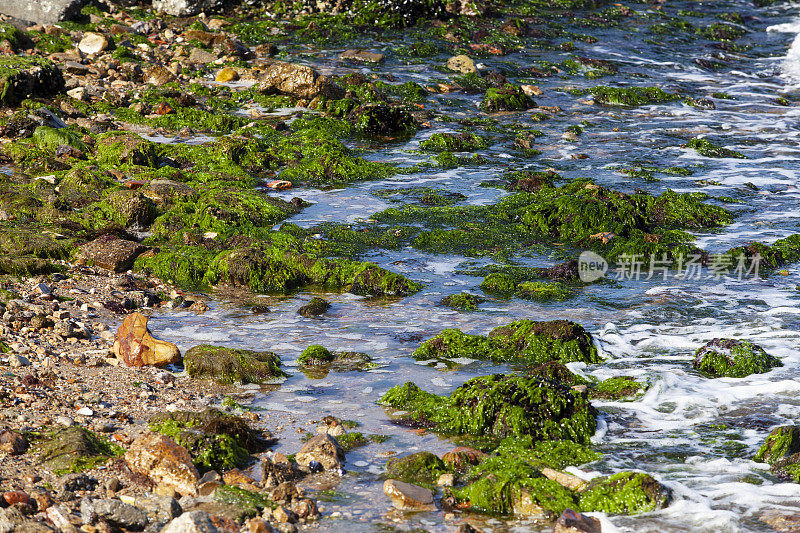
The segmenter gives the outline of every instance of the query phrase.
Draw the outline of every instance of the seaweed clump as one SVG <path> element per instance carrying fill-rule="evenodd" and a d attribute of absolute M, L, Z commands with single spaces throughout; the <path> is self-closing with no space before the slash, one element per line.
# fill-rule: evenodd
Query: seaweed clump
<path fill-rule="evenodd" d="M 221 384 L 248 383 L 261 383 L 288 375 L 280 369 L 281 364 L 278 356 L 272 352 L 262 352 L 216 346 L 204 344 L 196 346 L 188 350 L 184 356 L 184 364 L 187 372 L 192 378 L 201 379 L 213 379 Z"/>
<path fill-rule="evenodd" d="M 725 339 L 715 338 L 696 351 L 693 363 L 694 368 L 716 377 L 735 377 L 740 378 L 756 373 L 764 373 L 775 367 L 783 366 L 782 362 L 777 358 L 768 354 L 761 346 L 750 342 L 733 339 Z"/>

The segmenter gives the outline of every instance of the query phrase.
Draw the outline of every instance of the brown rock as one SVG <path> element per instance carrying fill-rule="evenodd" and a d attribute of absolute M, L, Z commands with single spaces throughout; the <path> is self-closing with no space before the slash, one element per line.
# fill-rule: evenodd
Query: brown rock
<path fill-rule="evenodd" d="M 17 432 L 9 430 L 2 430 L 0 433 L 0 452 L 10 455 L 22 455 L 28 448 L 28 441 L 24 436 Z"/>
<path fill-rule="evenodd" d="M 163 366 L 180 361 L 181 356 L 177 346 L 172 343 L 156 339 L 151 334 L 147 327 L 148 318 L 140 313 L 134 312 L 126 318 L 117 330 L 117 336 L 112 349 L 114 354 L 128 366 L 133 367 L 139 367 L 147 365 L 154 366 Z"/>
<path fill-rule="evenodd" d="M 145 78 L 146 82 L 156 86 L 161 86 L 176 80 L 175 75 L 163 66 L 153 66 L 145 71 Z"/>
<path fill-rule="evenodd" d="M 385 59 L 384 55 L 380 53 L 368 52 L 362 50 L 350 49 L 340 54 L 338 59 L 345 60 L 356 61 L 366 63 L 382 63 Z"/>
<path fill-rule="evenodd" d="M 285 62 L 274 62 L 263 72 L 259 78 L 258 88 L 260 92 L 268 94 L 281 93 L 304 99 L 312 99 L 318 96 L 322 96 L 332 99 L 338 99 L 344 97 L 344 90 L 326 76 L 321 75 L 311 67 Z"/>
<path fill-rule="evenodd" d="M 570 509 L 565 509 L 554 525 L 553 533 L 601 533 L 601 524 L 598 519 L 581 514 Z"/>
<path fill-rule="evenodd" d="M 134 441 L 124 456 L 127 463 L 133 472 L 146 476 L 156 484 L 171 486 L 181 495 L 197 495 L 198 472 L 192 462 L 188 451 L 168 437 L 154 433 L 148 433 L 141 436 Z"/>
<path fill-rule="evenodd" d="M 228 82 L 235 81 L 239 79 L 239 74 L 233 69 L 229 67 L 225 67 L 218 72 L 214 81 L 222 83 Z"/>
<path fill-rule="evenodd" d="M 26 492 L 22 491 L 11 491 L 3 493 L 3 499 L 9 506 L 19 504 L 27 505 L 28 506 L 32 506 L 35 502 Z"/>
<path fill-rule="evenodd" d="M 776 531 L 783 533 L 800 533 L 800 513 L 794 513 L 776 510 L 766 510 L 758 519 L 766 524 Z"/>
<path fill-rule="evenodd" d="M 296 455 L 296 462 L 302 466 L 307 467 L 311 461 L 318 461 L 327 470 L 337 468 L 341 466 L 345 459 L 345 454 L 338 442 L 335 438 L 327 434 L 318 434 L 305 443 L 301 449 Z"/>
<path fill-rule="evenodd" d="M 86 32 L 78 45 L 78 49 L 84 54 L 91 55 L 99 53 L 109 48 L 110 44 L 107 38 L 102 34 L 91 32 Z"/>
<path fill-rule="evenodd" d="M 184 33 L 184 37 L 187 41 L 196 40 L 203 44 L 205 46 L 210 46 L 214 44 L 219 36 L 221 40 L 225 38 L 214 33 L 208 32 L 201 30 L 189 30 Z"/>
<path fill-rule="evenodd" d="M 315 519 L 319 518 L 320 514 L 315 501 L 308 498 L 304 498 L 297 501 L 292 504 L 292 509 L 297 516 L 302 519 Z"/>
<path fill-rule="evenodd" d="M 255 492 L 259 492 L 258 482 L 253 478 L 243 473 L 240 469 L 234 468 L 224 473 L 223 478 L 225 484 L 238 486 L 244 489 Z"/>
<path fill-rule="evenodd" d="M 124 272 L 132 268 L 135 259 L 147 249 L 138 243 L 122 239 L 109 234 L 105 234 L 81 246 L 77 254 L 78 259 L 85 264 L 90 264 L 118 272 Z"/>
<path fill-rule="evenodd" d="M 432 491 L 423 487 L 391 479 L 385 481 L 383 488 L 384 494 L 390 498 L 394 507 L 400 510 L 436 510 L 435 504 Z"/>
<path fill-rule="evenodd" d="M 31 493 L 31 496 L 36 503 L 37 508 L 38 512 L 46 512 L 47 509 L 52 506 L 55 505 L 55 501 L 52 495 L 46 489 L 40 488 L 34 488 Z"/>
<path fill-rule="evenodd" d="M 298 518 L 296 514 L 291 510 L 283 506 L 278 506 L 272 513 L 273 519 L 280 523 L 296 523 Z"/>
<path fill-rule="evenodd" d="M 251 518 L 246 521 L 244 525 L 246 529 L 249 533 L 271 533 L 274 531 L 271 525 L 262 518 Z"/>
<path fill-rule="evenodd" d="M 571 491 L 582 492 L 588 484 L 587 482 L 576 476 L 570 474 L 564 473 L 548 468 L 542 469 L 542 474 L 546 477 L 560 484 Z"/>
<path fill-rule="evenodd" d="M 198 48 L 193 48 L 190 52 L 189 57 L 189 61 L 193 63 L 203 64 L 207 64 L 212 62 L 218 59 L 217 55 L 202 49 Z"/>
<path fill-rule="evenodd" d="M 453 71 L 459 72 L 464 74 L 477 72 L 477 70 L 472 59 L 465 55 L 457 55 L 459 56 L 454 56 L 449 59 L 446 64 L 447 68 Z"/>

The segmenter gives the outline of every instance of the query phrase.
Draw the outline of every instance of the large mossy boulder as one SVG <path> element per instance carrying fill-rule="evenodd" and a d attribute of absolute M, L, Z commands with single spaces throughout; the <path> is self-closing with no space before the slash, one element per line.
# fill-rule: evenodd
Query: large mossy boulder
<path fill-rule="evenodd" d="M 192 378 L 201 379 L 212 379 L 221 384 L 232 384 L 263 383 L 270 380 L 288 376 L 280 368 L 280 358 L 272 352 L 237 349 L 204 344 L 193 347 L 184 354 L 184 365 L 188 373 Z"/>
<path fill-rule="evenodd" d="M 715 338 L 696 351 L 693 363 L 694 368 L 716 377 L 735 377 L 740 378 L 756 373 L 764 373 L 775 367 L 783 366 L 782 362 L 777 358 L 768 354 L 761 346 L 747 341 L 732 339 Z"/>
<path fill-rule="evenodd" d="M 587 443 L 596 430 L 595 410 L 589 403 L 586 394 L 574 391 L 565 385 L 538 377 L 521 377 L 496 374 L 471 379 L 458 388 L 448 398 L 424 391 L 411 382 L 391 388 L 381 399 L 381 404 L 405 411 L 399 420 L 430 428 L 441 434 L 499 438 L 528 435 L 540 439 L 569 440 L 580 443 Z"/>
<path fill-rule="evenodd" d="M 594 479 L 585 490 L 580 493 L 579 504 L 581 510 L 585 512 L 597 511 L 616 514 L 636 514 L 652 511 L 666 507 L 671 500 L 671 491 L 648 474 L 633 472 L 620 472 L 614 475 Z"/>
<path fill-rule="evenodd" d="M 790 480 L 800 484 L 800 426 L 794 425 L 775 427 L 756 454 L 755 460 L 770 464 L 772 473 L 782 479 Z"/>
<path fill-rule="evenodd" d="M 32 56 L 11 56 L 0 60 L 0 106 L 18 106 L 24 99 L 36 97 L 45 97 L 65 91 L 65 81 L 59 68 L 49 60 Z"/>
<path fill-rule="evenodd" d="M 169 437 L 188 450 L 196 467 L 201 471 L 214 470 L 219 472 L 246 465 L 251 459 L 250 454 L 264 451 L 269 445 L 275 442 L 275 438 L 268 432 L 253 429 L 244 418 L 233 416 L 212 408 L 207 408 L 201 412 L 179 411 L 157 414 L 150 419 L 149 424 L 151 430 Z"/>
<path fill-rule="evenodd" d="M 110 458 L 122 455 L 124 449 L 107 441 L 89 430 L 79 426 L 71 426 L 43 436 L 41 443 L 36 445 L 40 455 L 40 462 L 56 474 L 60 475 L 79 472 L 105 464 Z"/>
<path fill-rule="evenodd" d="M 487 336 L 466 334 L 457 329 L 447 329 L 435 337 L 423 343 L 413 354 L 414 358 L 420 360 L 446 360 L 461 357 L 499 362 L 519 362 L 540 364 L 550 361 L 571 362 L 578 361 L 590 364 L 600 362 L 600 358 L 593 343 L 592 336 L 580 325 L 570 321 L 562 320 L 539 322 L 528 320 L 519 320 L 494 329 Z"/>

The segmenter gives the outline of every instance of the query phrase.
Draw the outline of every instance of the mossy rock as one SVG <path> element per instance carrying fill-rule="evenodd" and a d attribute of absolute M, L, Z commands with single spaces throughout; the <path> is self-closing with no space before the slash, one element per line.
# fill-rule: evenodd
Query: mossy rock
<path fill-rule="evenodd" d="M 783 367 L 782 362 L 777 358 L 768 354 L 758 345 L 750 342 L 733 339 L 725 339 L 715 338 L 697 350 L 692 364 L 694 368 L 716 377 L 735 377 L 740 378 L 756 373 L 764 373 L 775 367 Z"/>
<path fill-rule="evenodd" d="M 72 426 L 51 433 L 43 438 L 42 442 L 37 446 L 40 453 L 40 462 L 53 471 L 57 475 L 79 472 L 105 464 L 110 459 L 124 454 L 124 449 L 107 441 L 94 433 L 80 426 Z"/>
<path fill-rule="evenodd" d="M 462 311 L 477 311 L 480 304 L 486 302 L 485 298 L 465 292 L 450 295 L 442 299 L 441 304 L 450 308 Z"/>
<path fill-rule="evenodd" d="M 33 140 L 38 147 L 54 152 L 60 146 L 66 145 L 86 154 L 90 150 L 76 133 L 66 128 L 58 129 L 47 126 L 38 126 L 33 134 Z"/>
<path fill-rule="evenodd" d="M 327 301 L 318 297 L 313 297 L 308 303 L 298 309 L 297 313 L 308 318 L 309 318 L 321 315 L 328 311 L 332 305 Z"/>
<path fill-rule="evenodd" d="M 114 131 L 99 136 L 95 146 L 96 158 L 101 164 L 115 166 L 121 164 L 125 164 L 157 168 L 163 148 L 156 143 L 149 141 L 134 133 Z"/>
<path fill-rule="evenodd" d="M 64 91 L 65 83 L 61 72 L 57 66 L 47 59 L 31 56 L 12 56 L 0 59 L 0 105 L 11 107 L 19 105 L 25 98 L 40 97 L 47 97 Z"/>
<path fill-rule="evenodd" d="M 520 283 L 516 287 L 516 295 L 524 299 L 540 301 L 563 301 L 571 298 L 574 294 L 566 285 L 556 282 L 543 282 L 529 281 Z"/>
<path fill-rule="evenodd" d="M 701 138 L 690 139 L 686 146 L 692 148 L 705 157 L 718 158 L 727 158 L 748 159 L 745 155 L 741 153 L 715 144 L 707 139 Z"/>
<path fill-rule="evenodd" d="M 438 152 L 471 152 L 489 147 L 490 143 L 486 138 L 470 133 L 435 133 L 427 139 L 420 142 L 420 149 L 427 151 Z"/>
<path fill-rule="evenodd" d="M 495 374 L 471 379 L 458 388 L 448 397 L 437 396 L 422 390 L 411 382 L 391 388 L 380 400 L 383 405 L 406 411 L 401 417 L 400 421 L 430 428 L 445 435 L 469 435 L 478 437 L 485 436 L 496 438 L 530 435 L 540 439 L 556 439 L 587 443 L 596 430 L 595 410 L 589 403 L 585 394 L 578 393 L 561 384 L 537 377 L 520 377 Z"/>
<path fill-rule="evenodd" d="M 645 388 L 643 384 L 630 377 L 623 376 L 606 379 L 596 384 L 589 389 L 589 395 L 591 399 L 618 400 L 635 397 Z"/>
<path fill-rule="evenodd" d="M 679 95 L 664 92 L 661 88 L 655 87 L 626 87 L 626 88 L 602 86 L 597 86 L 589 89 L 596 103 L 606 105 L 626 106 L 630 107 L 666 103 L 679 100 Z"/>
<path fill-rule="evenodd" d="M 59 198 L 71 207 L 77 209 L 88 206 L 90 204 L 102 200 L 104 191 L 117 185 L 116 181 L 106 173 L 101 171 L 82 168 L 74 168 L 65 174 L 58 184 L 58 190 Z"/>
<path fill-rule="evenodd" d="M 245 419 L 227 414 L 211 407 L 199 412 L 185 411 L 157 414 L 150 419 L 149 424 L 151 430 L 170 437 L 189 451 L 193 462 L 201 471 L 211 470 L 222 471 L 244 466 L 251 461 L 250 454 L 263 451 L 276 440 L 270 433 L 258 431 L 251 428 Z"/>
<path fill-rule="evenodd" d="M 666 507 L 671 502 L 671 491 L 648 474 L 632 472 L 621 472 L 610 476 L 594 479 L 585 490 L 580 493 L 579 500 L 580 509 L 585 512 L 591 512 L 598 511 L 616 514 L 638 514 L 652 511 Z"/>
<path fill-rule="evenodd" d="M 536 322 L 528 320 L 519 320 L 493 330 L 486 336 L 466 334 L 456 329 L 449 329 L 422 344 L 413 354 L 414 358 L 420 360 L 445 360 L 462 357 L 499 362 L 520 362 L 541 364 L 549 361 L 597 363 L 600 359 L 590 334 L 579 325 L 571 321 L 559 320 L 547 322 Z"/>
<path fill-rule="evenodd" d="M 79 239 L 65 235 L 65 230 L 55 225 L 35 224 L 20 224 L 12 222 L 0 222 L 0 255 L 15 257 L 29 256 L 41 258 L 66 259 L 79 241 Z"/>
<path fill-rule="evenodd" d="M 255 517 L 265 509 L 273 509 L 278 506 L 266 494 L 247 490 L 233 485 L 223 485 L 215 490 L 213 495 L 215 500 L 221 503 L 230 505 L 237 509 L 241 510 L 245 518 Z"/>
<path fill-rule="evenodd" d="M 500 111 L 521 111 L 537 107 L 536 103 L 532 98 L 525 94 L 520 86 L 511 84 L 507 84 L 500 88 L 488 88 L 480 104 L 480 109 L 486 112 L 492 113 Z"/>
<path fill-rule="evenodd" d="M 106 217 L 117 225 L 127 228 L 148 228 L 156 217 L 156 208 L 151 199 L 141 194 L 140 192 L 131 190 L 121 190 L 110 193 L 101 203 L 100 207 Z"/>
<path fill-rule="evenodd" d="M 513 295 L 516 289 L 516 282 L 509 274 L 499 273 L 491 273 L 485 277 L 480 286 L 483 291 L 488 294 L 493 294 L 506 297 Z"/>
<path fill-rule="evenodd" d="M 764 443 L 759 449 L 755 457 L 756 461 L 772 464 L 783 458 L 800 452 L 800 426 L 792 425 L 776 427 L 766 439 Z"/>
<path fill-rule="evenodd" d="M 305 349 L 297 360 L 298 368 L 310 378 L 315 379 L 322 379 L 331 371 L 339 372 L 364 370 L 372 366 L 372 358 L 367 354 L 359 352 L 342 351 L 332 352 L 320 345 L 311 345 Z"/>
<path fill-rule="evenodd" d="M 423 451 L 400 457 L 394 457 L 389 459 L 386 464 L 386 469 L 382 477 L 389 479 L 394 479 L 414 484 L 426 486 L 434 486 L 439 476 L 449 470 L 441 459 L 433 453 Z"/>
<path fill-rule="evenodd" d="M 280 368 L 280 358 L 272 352 L 263 352 L 229 348 L 204 344 L 193 347 L 184 354 L 184 366 L 191 377 L 197 379 L 212 379 L 221 384 L 248 383 L 260 383 L 288 376 Z"/>
<path fill-rule="evenodd" d="M 304 365 L 317 366 L 329 364 L 333 361 L 334 357 L 330 351 L 321 345 L 310 345 L 305 349 L 297 360 L 298 365 Z"/>

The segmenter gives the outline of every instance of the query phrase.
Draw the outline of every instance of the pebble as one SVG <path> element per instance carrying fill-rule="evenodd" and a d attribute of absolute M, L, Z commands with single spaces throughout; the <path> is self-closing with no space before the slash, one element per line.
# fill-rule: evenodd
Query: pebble
<path fill-rule="evenodd" d="M 57 417 L 55 421 L 59 425 L 67 427 L 74 425 L 74 421 L 72 418 L 65 416 L 62 415 Z"/>
<path fill-rule="evenodd" d="M 88 407 L 84 407 L 77 410 L 77 414 L 90 417 L 94 415 L 94 411 Z"/>

